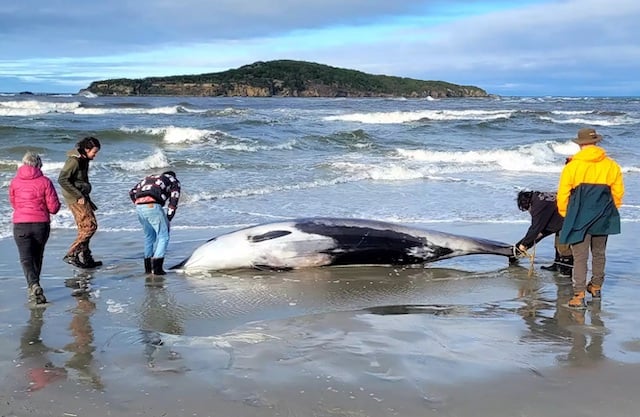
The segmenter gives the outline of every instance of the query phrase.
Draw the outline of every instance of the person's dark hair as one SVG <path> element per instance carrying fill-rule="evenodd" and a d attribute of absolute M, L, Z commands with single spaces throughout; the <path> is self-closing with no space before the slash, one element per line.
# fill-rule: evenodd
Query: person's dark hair
<path fill-rule="evenodd" d="M 529 210 L 532 201 L 533 193 L 532 191 L 520 191 L 517 196 L 517 203 L 518 207 L 521 211 L 525 211 Z"/>
<path fill-rule="evenodd" d="M 99 149 L 101 148 L 101 145 L 98 139 L 94 137 L 89 136 L 84 138 L 77 142 L 76 147 L 80 153 L 85 154 L 86 150 L 88 150 L 92 149 L 96 147 Z"/>
<path fill-rule="evenodd" d="M 169 175 L 175 177 L 173 178 L 177 178 L 177 177 L 174 171 L 168 170 L 170 171 L 166 171 L 161 174 L 164 175 Z"/>

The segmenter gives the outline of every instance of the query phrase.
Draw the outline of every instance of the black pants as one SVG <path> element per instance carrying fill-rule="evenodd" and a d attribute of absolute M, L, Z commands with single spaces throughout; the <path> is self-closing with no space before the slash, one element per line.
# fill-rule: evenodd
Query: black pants
<path fill-rule="evenodd" d="M 50 224 L 45 222 L 40 222 L 36 223 L 15 223 L 13 231 L 14 239 L 18 248 L 20 261 L 29 288 L 32 284 L 39 284 L 45 246 L 50 234 Z"/>

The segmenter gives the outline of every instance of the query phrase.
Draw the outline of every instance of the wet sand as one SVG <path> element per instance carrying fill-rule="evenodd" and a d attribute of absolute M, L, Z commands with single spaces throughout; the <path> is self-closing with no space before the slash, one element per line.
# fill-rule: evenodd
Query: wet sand
<path fill-rule="evenodd" d="M 60 260 L 74 235 L 73 231 L 55 229 L 47 249 L 43 286 L 51 303 L 46 308 L 30 309 L 26 304 L 26 288 L 12 239 L 0 240 L 0 309 L 3 319 L 0 328 L 0 416 L 430 416 L 633 416 L 640 407 L 636 384 L 640 363 L 640 338 L 637 331 L 640 262 L 635 255 L 638 224 L 623 223 L 623 234 L 610 238 L 604 298 L 577 312 L 562 307 L 572 292 L 569 279 L 538 269 L 551 259 L 552 239 L 544 240 L 537 249 L 533 275 L 526 260 L 510 268 L 502 257 L 468 256 L 432 264 L 424 268 L 328 268 L 280 273 L 248 271 L 189 278 L 172 272 L 163 280 L 149 280 L 142 273 L 139 233 L 99 233 L 94 240 L 94 254 L 105 261 L 105 267 L 90 273 L 80 273 Z M 464 224 L 434 229 L 510 242 L 518 239 L 525 226 Z M 181 261 L 208 233 L 175 230 L 167 263 Z M 79 284 L 87 284 L 87 294 L 72 297 Z"/>

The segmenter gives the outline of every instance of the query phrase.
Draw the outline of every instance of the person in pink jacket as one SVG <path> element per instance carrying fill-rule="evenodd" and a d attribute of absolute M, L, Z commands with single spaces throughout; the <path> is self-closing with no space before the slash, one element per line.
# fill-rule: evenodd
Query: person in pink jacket
<path fill-rule="evenodd" d="M 46 299 L 40 283 L 40 275 L 42 267 L 45 246 L 50 235 L 50 215 L 58 212 L 60 208 L 60 202 L 52 181 L 41 172 L 42 162 L 40 156 L 32 152 L 27 152 L 22 159 L 22 165 L 18 168 L 16 176 L 12 180 L 9 187 L 9 195 L 10 203 L 13 209 L 13 234 L 19 253 L 20 261 L 27 283 L 29 301 L 38 304 L 46 304 Z"/>

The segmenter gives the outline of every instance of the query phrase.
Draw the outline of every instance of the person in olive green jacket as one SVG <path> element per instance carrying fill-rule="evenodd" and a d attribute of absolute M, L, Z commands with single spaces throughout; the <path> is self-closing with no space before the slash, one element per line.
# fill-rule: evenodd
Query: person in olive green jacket
<path fill-rule="evenodd" d="M 67 153 L 67 160 L 58 177 L 58 181 L 62 189 L 62 194 L 66 203 L 73 215 L 78 229 L 77 237 L 63 258 L 65 262 L 81 268 L 94 268 L 102 265 L 102 261 L 97 261 L 93 258 L 89 245 L 91 237 L 95 234 L 98 226 L 94 212 L 97 208 L 90 198 L 91 188 L 88 175 L 89 162 L 95 158 L 101 147 L 99 140 L 93 137 L 85 137 L 76 144 L 76 148 Z"/>
<path fill-rule="evenodd" d="M 573 141 L 579 145 L 580 149 L 565 166 L 561 174 L 557 195 L 558 213 L 565 218 L 558 242 L 570 245 L 574 259 L 574 265 L 572 277 L 574 297 L 568 302 L 569 307 L 584 308 L 586 292 L 590 293 L 593 299 L 601 298 L 601 289 L 604 282 L 607 240 L 609 235 L 620 233 L 620 216 L 618 210 L 622 203 L 624 192 L 623 176 L 620 166 L 606 154 L 604 149 L 595 145 L 603 139 L 593 128 L 584 128 L 579 130 L 577 137 Z M 592 277 L 589 283 L 586 282 L 589 252 L 592 258 Z"/>

